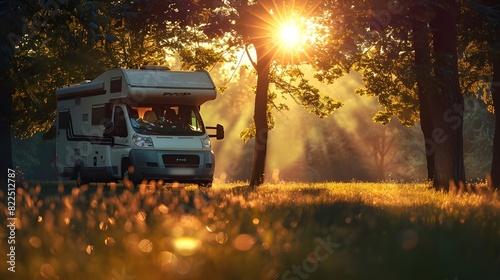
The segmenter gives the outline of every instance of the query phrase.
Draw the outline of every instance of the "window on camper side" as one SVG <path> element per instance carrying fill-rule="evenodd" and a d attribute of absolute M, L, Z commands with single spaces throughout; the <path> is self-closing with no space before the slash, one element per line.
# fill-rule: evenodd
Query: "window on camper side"
<path fill-rule="evenodd" d="M 96 105 L 92 107 L 91 124 L 95 126 L 99 125 L 103 125 L 106 122 L 111 120 L 111 112 L 109 104 L 103 104 L 101 105 Z"/>
<path fill-rule="evenodd" d="M 62 111 L 64 112 L 59 112 L 58 125 L 58 129 L 69 129 L 71 126 L 71 116 L 69 111 Z"/>
<path fill-rule="evenodd" d="M 203 123 L 197 107 L 184 105 L 154 105 L 149 105 L 130 107 L 128 111 L 131 119 L 132 126 L 137 133 L 145 134 L 158 135 L 196 136 L 202 136 L 205 132 Z"/>
<path fill-rule="evenodd" d="M 113 93 L 121 92 L 122 90 L 122 77 L 115 77 L 110 79 L 110 92 Z"/>

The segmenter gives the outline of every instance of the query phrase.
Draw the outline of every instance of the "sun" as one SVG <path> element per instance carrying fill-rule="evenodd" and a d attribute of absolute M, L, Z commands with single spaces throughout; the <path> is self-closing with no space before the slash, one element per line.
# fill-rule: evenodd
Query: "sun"
<path fill-rule="evenodd" d="M 279 38 L 283 47 L 288 49 L 289 48 L 293 48 L 298 46 L 301 42 L 301 38 L 302 36 L 301 31 L 298 25 L 293 21 L 289 21 L 281 26 L 279 30 Z"/>

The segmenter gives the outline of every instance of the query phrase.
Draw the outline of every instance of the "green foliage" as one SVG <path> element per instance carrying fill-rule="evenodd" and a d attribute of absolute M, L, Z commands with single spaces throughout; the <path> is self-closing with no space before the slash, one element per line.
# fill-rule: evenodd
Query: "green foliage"
<path fill-rule="evenodd" d="M 465 93 L 477 96 L 483 100 L 487 105 L 490 112 L 494 112 L 491 88 L 491 84 L 493 72 L 492 66 L 495 54 L 495 31 L 499 28 L 494 17 L 498 18 L 498 8 L 487 6 L 489 1 L 470 1 L 462 7 L 462 20 L 459 22 L 460 38 L 461 45 L 459 51 L 462 55 L 459 63 L 461 78 L 461 87 Z M 479 26 L 483 28 L 476 28 Z"/>
<path fill-rule="evenodd" d="M 29 137 L 38 132 L 48 130 L 55 119 L 55 107 L 56 101 L 54 92 L 57 87 L 81 81 L 87 78 L 95 76 L 110 65 L 106 58 L 105 45 L 109 44 L 104 33 L 104 28 L 107 23 L 103 5 L 90 2 L 79 4 L 72 2 L 65 5 L 58 5 L 58 10 L 48 11 L 42 5 L 36 4 L 30 7 L 36 10 L 33 17 L 27 19 L 24 23 L 24 35 L 16 47 L 15 60 L 16 66 L 11 74 L 15 84 L 16 90 L 14 97 L 14 110 L 16 118 L 13 127 L 17 136 L 24 138 Z"/>
<path fill-rule="evenodd" d="M 439 71 L 439 67 L 432 71 L 432 65 L 425 65 L 419 69 L 414 66 L 414 47 L 412 41 L 412 20 L 428 21 L 434 17 L 434 6 L 448 7 L 446 1 L 326 1 L 322 4 L 323 9 L 319 9 L 316 18 L 318 22 L 327 28 L 321 38 L 330 44 L 313 46 L 315 66 L 317 67 L 317 78 L 321 81 L 331 82 L 351 71 L 362 72 L 365 87 L 356 91 L 357 94 L 376 97 L 384 109 L 374 116 L 374 120 L 386 124 L 395 115 L 404 126 L 414 125 L 419 118 L 416 76 L 417 70 L 428 74 L 427 78 L 422 80 L 421 86 L 425 88 L 434 88 L 443 81 L 435 80 L 433 71 Z M 458 25 L 459 37 L 459 66 L 461 93 L 480 96 L 492 109 L 490 86 L 492 72 L 493 42 L 493 31 L 491 27 L 495 22 L 494 18 L 498 11 L 482 4 L 486 1 L 457 1 L 460 12 Z M 432 57 L 433 64 L 440 57 Z"/>
<path fill-rule="evenodd" d="M 274 83 L 275 87 L 281 94 L 290 96 L 296 103 L 305 108 L 310 112 L 322 118 L 329 116 L 337 109 L 341 107 L 342 103 L 334 99 L 327 95 L 320 95 L 320 91 L 308 81 L 299 66 L 285 65 L 280 67 L 278 66 L 274 67 L 270 77 L 270 82 Z"/>

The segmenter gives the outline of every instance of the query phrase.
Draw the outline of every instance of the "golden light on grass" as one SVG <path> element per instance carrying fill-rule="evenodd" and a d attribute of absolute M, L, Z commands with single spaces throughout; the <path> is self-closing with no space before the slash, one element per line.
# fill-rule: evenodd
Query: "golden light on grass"
<path fill-rule="evenodd" d="M 439 229 L 445 229 L 459 238 L 448 239 L 453 249 L 471 254 L 457 264 L 462 266 L 470 264 L 477 268 L 494 265 L 497 254 L 489 245 L 495 243 L 500 232 L 498 225 L 500 205 L 497 192 L 481 188 L 476 192 L 450 194 L 429 189 L 428 184 L 367 183 L 352 182 L 348 183 L 297 183 L 265 184 L 255 191 L 244 188 L 238 183 L 224 185 L 208 190 L 194 190 L 181 195 L 191 199 L 203 191 L 208 195 L 210 204 L 186 214 L 184 205 L 179 204 L 182 190 L 162 191 L 158 205 L 150 205 L 144 208 L 133 206 L 127 211 L 109 211 L 116 208 L 113 203 L 122 203 L 113 195 L 100 198 L 97 209 L 90 205 L 94 199 L 84 194 L 73 207 L 74 213 L 67 212 L 63 198 L 55 196 L 57 207 L 50 208 L 46 202 L 41 210 L 30 208 L 27 200 L 22 200 L 17 208 L 25 223 L 25 229 L 18 232 L 33 232 L 29 235 L 18 235 L 17 249 L 30 255 L 25 260 L 26 274 L 20 269 L 20 279 L 37 278 L 55 279 L 78 274 L 83 279 L 99 279 L 108 276 L 111 270 L 119 271 L 124 265 L 131 276 L 122 278 L 205 279 L 224 279 L 244 266 L 251 268 L 243 271 L 247 279 L 271 279 L 280 272 L 295 265 L 310 268 L 340 261 L 345 262 L 339 269 L 340 274 L 347 267 L 355 267 L 377 263 L 381 272 L 371 277 L 379 280 L 394 273 L 393 258 L 402 254 L 423 259 L 433 259 L 446 266 L 448 260 L 436 258 L 430 248 L 443 240 Z M 319 257 L 311 253 L 319 243 L 313 243 L 320 238 L 330 245 L 330 236 L 343 241 L 346 249 L 351 244 L 367 244 L 359 246 L 359 259 L 344 250 L 330 254 L 321 246 Z M 127 191 L 128 201 L 136 200 L 138 205 L 159 194 L 133 194 Z M 77 231 L 61 222 L 71 214 L 71 224 L 86 226 L 90 219 L 95 225 L 85 227 L 84 231 Z M 169 208 L 168 215 L 148 213 L 162 205 Z M 396 275 L 397 279 L 408 279 L 415 275 L 411 269 Z M 326 279 L 338 271 L 334 268 L 325 275 L 321 275 L 322 268 L 314 273 L 320 279 Z M 431 279 L 424 270 L 418 279 Z M 139 229 L 147 220 L 151 220 L 145 231 Z M 408 267 L 414 267 L 413 263 L 401 262 Z M 109 234 L 102 231 L 107 224 Z M 472 236 L 471 242 L 461 242 Z M 365 279 L 364 274 L 353 278 Z M 323 257 L 329 257 L 321 264 Z M 482 242 L 474 242 L 474 237 Z M 256 270 L 251 267 L 262 267 Z"/>
<path fill-rule="evenodd" d="M 144 211 L 140 211 L 137 215 L 137 217 L 136 215 L 138 221 L 144 222 L 146 220 L 147 216 L 147 215 Z"/>
<path fill-rule="evenodd" d="M 201 247 L 201 241 L 195 238 L 186 236 L 182 236 L 184 237 L 179 237 L 173 240 L 173 245 L 177 253 L 184 256 L 190 256 L 196 253 Z"/>
<path fill-rule="evenodd" d="M 216 243 L 217 241 L 220 245 L 221 244 L 225 243 L 228 239 L 228 237 L 226 233 L 222 232 L 218 232 L 215 237 Z"/>
<path fill-rule="evenodd" d="M 37 236 L 31 236 L 29 239 L 29 241 L 30 245 L 34 247 L 35 248 L 40 248 L 42 244 L 42 243 L 41 239 Z"/>
<path fill-rule="evenodd" d="M 90 255 L 92 254 L 94 250 L 94 246 L 90 245 L 88 245 L 85 249 L 86 253 Z"/>
<path fill-rule="evenodd" d="M 171 252 L 167 251 L 163 251 L 158 254 L 158 259 L 160 266 L 163 270 L 167 270 L 173 267 L 177 266 L 178 262 L 178 258 Z"/>
<path fill-rule="evenodd" d="M 111 237 L 106 237 L 104 241 L 104 244 L 111 247 L 112 245 L 113 247 L 116 243 L 115 239 Z"/>
<path fill-rule="evenodd" d="M 167 206 L 163 204 L 162 204 L 158 206 L 158 210 L 162 213 L 164 214 L 168 214 L 169 212 L 169 210 Z"/>
<path fill-rule="evenodd" d="M 52 265 L 48 263 L 43 263 L 40 268 L 40 272 L 41 276 L 45 279 L 55 279 L 57 275 L 56 272 L 56 271 Z"/>
<path fill-rule="evenodd" d="M 239 250 L 242 251 L 247 251 L 251 249 L 256 242 L 256 238 L 251 235 L 247 234 L 239 234 L 234 241 L 234 247 Z"/>
<path fill-rule="evenodd" d="M 132 234 L 128 234 L 126 238 L 127 242 L 131 244 L 136 245 L 140 242 L 140 238 L 138 234 L 134 233 L 130 233 Z"/>
<path fill-rule="evenodd" d="M 138 246 L 139 250 L 145 253 L 148 253 L 152 251 L 153 247 L 153 243 L 148 239 L 142 239 L 138 244 Z"/>

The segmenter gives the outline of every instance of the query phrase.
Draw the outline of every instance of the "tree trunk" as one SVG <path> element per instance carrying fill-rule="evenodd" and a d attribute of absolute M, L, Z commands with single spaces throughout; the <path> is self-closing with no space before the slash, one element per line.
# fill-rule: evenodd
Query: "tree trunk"
<path fill-rule="evenodd" d="M 500 189 L 500 50 L 498 46 L 500 43 L 500 29 L 498 26 L 495 31 L 494 45 L 495 51 L 494 49 L 493 69 L 492 92 L 493 102 L 495 117 L 495 134 L 493 142 L 493 158 L 491 168 L 491 184 L 493 188 Z"/>
<path fill-rule="evenodd" d="M 9 28 L 3 28 L 0 32 L 0 181 L 2 188 L 7 186 L 7 179 L 8 169 L 12 167 L 12 145 L 11 140 L 12 108 L 12 97 L 15 91 L 13 87 L 12 79 L 10 78 L 9 73 L 12 65 L 13 53 L 12 43 L 9 40 Z M 10 3 L 2 3 L 0 9 L 3 13 L 10 12 L 14 9 Z M 9 18 L 14 16 L 11 15 Z"/>
<path fill-rule="evenodd" d="M 465 172 L 463 158 L 463 119 L 464 101 L 460 89 L 458 77 L 457 46 L 457 34 L 456 17 L 457 7 L 454 0 L 450 0 L 446 8 L 435 7 L 435 18 L 429 23 L 433 32 L 433 40 L 435 60 L 435 66 L 434 71 L 437 93 L 431 95 L 430 105 L 432 122 L 434 125 L 432 133 L 432 145 L 434 145 L 434 188 L 448 190 L 451 185 L 459 186 L 465 182 Z"/>
<path fill-rule="evenodd" d="M 428 180 L 433 181 L 434 179 L 434 161 L 432 141 L 432 133 L 433 127 L 430 108 L 430 95 L 432 95 L 433 88 L 428 86 L 431 76 L 430 45 L 429 29 L 427 27 L 427 22 L 415 20 L 412 22 L 413 32 L 413 44 L 415 52 L 415 68 L 419 102 L 420 122 L 425 142 L 425 148 L 427 167 Z"/>
<path fill-rule="evenodd" d="M 257 55 L 257 70 L 258 76 L 255 100 L 254 119 L 255 127 L 256 131 L 254 148 L 254 152 L 250 182 L 250 186 L 253 187 L 261 185 L 264 181 L 268 133 L 267 110 L 270 64 L 272 57 L 272 51 L 266 47 L 265 42 L 254 43 Z"/>

